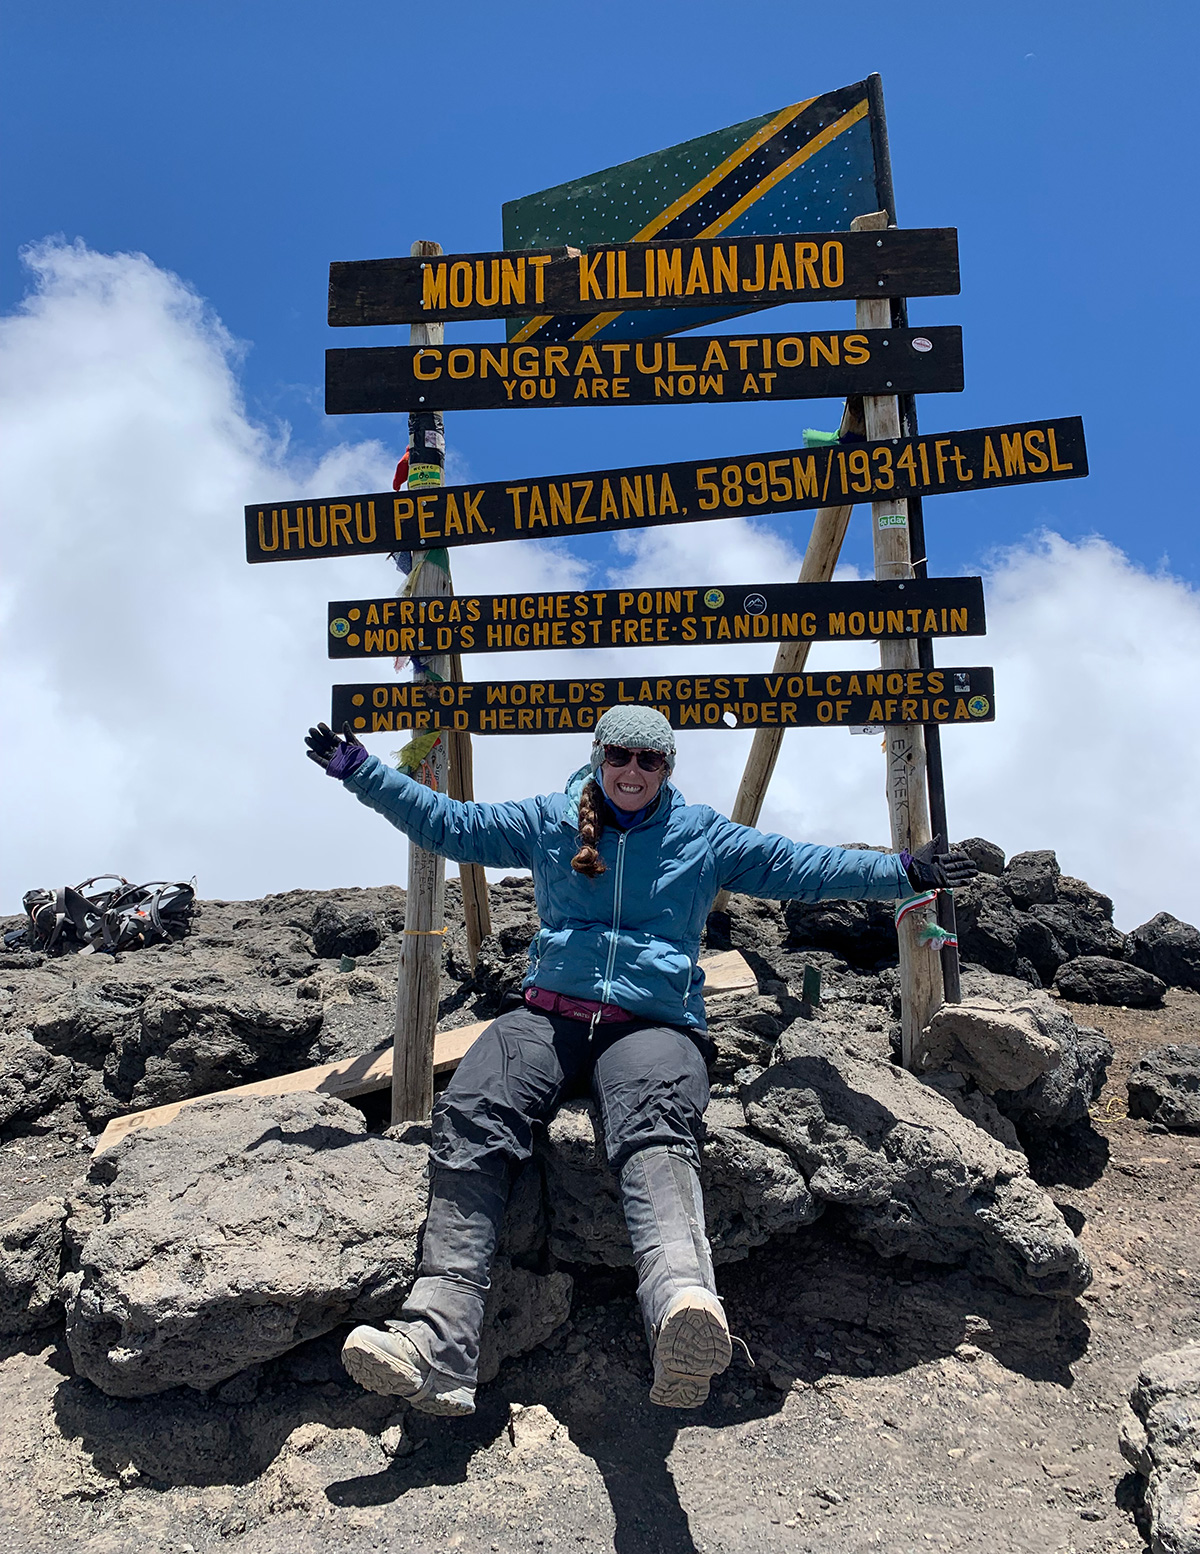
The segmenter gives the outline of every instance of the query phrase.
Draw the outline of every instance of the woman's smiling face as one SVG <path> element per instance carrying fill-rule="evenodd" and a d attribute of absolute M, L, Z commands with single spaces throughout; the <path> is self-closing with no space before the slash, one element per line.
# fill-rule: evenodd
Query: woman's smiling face
<path fill-rule="evenodd" d="M 644 771 L 635 758 L 622 766 L 615 766 L 606 760 L 599 771 L 604 793 L 612 804 L 624 812 L 632 813 L 652 803 L 668 775 L 665 765 L 652 772 Z"/>

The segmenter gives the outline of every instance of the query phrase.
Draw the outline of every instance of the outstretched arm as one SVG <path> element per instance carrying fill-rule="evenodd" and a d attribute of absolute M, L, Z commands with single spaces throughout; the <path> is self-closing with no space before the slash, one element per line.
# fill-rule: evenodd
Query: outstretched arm
<path fill-rule="evenodd" d="M 895 899 L 931 888 L 951 888 L 969 883 L 978 870 L 969 856 L 957 850 L 943 851 L 944 844 L 939 836 L 912 855 L 800 844 L 779 835 L 762 833 L 721 818 L 713 835 L 722 888 L 768 898 L 813 901 L 829 899 Z"/>
<path fill-rule="evenodd" d="M 454 861 L 497 867 L 532 867 L 533 842 L 542 820 L 537 800 L 495 804 L 456 801 L 417 782 L 369 754 L 347 727 L 343 742 L 322 724 L 308 732 L 309 757 L 353 792 L 360 802 L 376 810 L 419 846 Z"/>
<path fill-rule="evenodd" d="M 912 886 L 899 856 L 881 852 L 797 843 L 781 835 L 764 833 L 722 818 L 718 822 L 712 838 L 718 861 L 720 888 L 770 899 L 816 901 L 831 899 L 870 899 L 895 900 L 912 892 Z"/>

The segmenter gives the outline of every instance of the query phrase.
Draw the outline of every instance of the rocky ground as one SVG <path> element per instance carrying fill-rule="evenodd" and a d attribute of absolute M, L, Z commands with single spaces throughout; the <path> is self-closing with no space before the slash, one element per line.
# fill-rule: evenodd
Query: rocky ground
<path fill-rule="evenodd" d="M 719 1281 L 742 1350 L 702 1411 L 654 1410 L 632 1279 L 608 1230 L 578 1225 L 579 1184 L 604 1192 L 581 1111 L 564 1114 L 539 1156 L 552 1190 L 536 1275 L 570 1292 L 538 1347 L 504 1360 L 471 1421 L 434 1421 L 357 1390 L 337 1364 L 343 1324 L 198 1390 L 190 1386 L 112 1397 L 79 1374 L 86 1325 L 77 1302 L 70 1348 L 51 1290 L 38 1328 L 0 1340 L 0 1525 L 19 1554 L 72 1544 L 86 1551 L 533 1550 L 856 1550 L 1103 1551 L 1143 1547 L 1142 1485 L 1117 1447 L 1127 1397 L 1147 1359 L 1200 1339 L 1200 1133 L 1129 1115 L 1127 1080 L 1148 1053 L 1171 1045 L 1186 1113 L 1188 1050 L 1200 1043 L 1200 992 L 1188 985 L 1192 941 L 1176 930 L 1119 936 L 1104 898 L 1035 854 L 994 869 L 964 906 L 965 991 L 1017 1009 L 1039 982 L 1085 992 L 1090 1002 L 1034 1003 L 1042 1028 L 1070 1047 L 1074 1089 L 987 1084 L 963 1047 L 946 1046 L 942 1079 L 923 1087 L 888 1068 L 896 1014 L 885 919 L 868 907 L 810 909 L 741 901 L 709 930 L 713 948 L 741 947 L 759 976 L 758 995 L 713 1000 L 719 1049 L 706 1186 L 722 1252 Z M 166 1146 L 90 1167 L 90 1142 L 113 1115 L 371 1048 L 386 1032 L 403 892 L 294 893 L 253 903 L 209 903 L 182 944 L 120 956 L 0 959 L 0 1185 L 5 1218 L 62 1197 L 83 1239 L 101 1216 L 123 1247 L 139 1205 L 136 1169 L 177 1218 L 222 1191 L 230 1170 L 216 1158 L 176 1189 Z M 514 880 L 493 891 L 496 934 L 470 976 L 458 927 L 448 947 L 442 1025 L 489 1017 L 511 989 L 533 924 L 528 885 Z M 921 1161 L 904 1142 L 928 1123 L 945 1141 L 929 1162 L 930 1180 L 957 1151 L 974 1174 L 958 1218 L 936 1220 L 944 1188 L 922 1194 Z M 827 1071 L 862 1095 L 888 1082 L 903 1123 L 872 1144 L 859 1111 L 837 1114 Z M 885 1157 L 921 1223 L 896 1228 L 857 1189 Z M 813 1135 L 788 1132 L 815 1094 L 836 1152 L 809 1161 Z M 1024 1197 L 996 1236 L 977 1230 L 999 1185 Z M 387 1149 L 381 1105 L 366 1099 L 358 1150 Z M 822 1006 L 800 1007 L 804 966 L 822 970 Z M 1153 1371 L 1136 1396 L 1153 1434 L 1158 1381 Z M 388 1232 L 406 1249 L 411 1206 L 398 1200 Z M 1091 1001 L 1116 989 L 1151 1003 L 1139 1009 Z M 164 1229 L 162 1267 L 176 1253 Z"/>

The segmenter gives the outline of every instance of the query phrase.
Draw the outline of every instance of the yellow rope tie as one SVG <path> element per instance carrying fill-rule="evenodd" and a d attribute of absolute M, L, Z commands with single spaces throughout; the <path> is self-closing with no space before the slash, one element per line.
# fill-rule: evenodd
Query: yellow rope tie
<path fill-rule="evenodd" d="M 435 930 L 417 930 L 403 929 L 402 933 L 407 935 L 420 936 L 435 936 L 448 934 L 450 930 L 448 926 Z"/>

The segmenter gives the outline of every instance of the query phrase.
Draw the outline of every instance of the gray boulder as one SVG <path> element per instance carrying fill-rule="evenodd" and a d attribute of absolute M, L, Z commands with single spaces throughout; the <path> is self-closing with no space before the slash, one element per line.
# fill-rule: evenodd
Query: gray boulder
<path fill-rule="evenodd" d="M 27 1131 L 72 1097 L 74 1066 L 68 1058 L 52 1053 L 28 1036 L 14 1034 L 0 1037 L 0 1136 Z"/>
<path fill-rule="evenodd" d="M 86 1189 L 72 1205 L 67 1237 L 73 1270 L 63 1280 L 68 1345 L 78 1372 L 112 1395 L 140 1396 L 184 1384 L 204 1390 L 347 1320 L 393 1316 L 414 1274 L 416 1238 L 427 1204 L 425 1149 L 367 1135 L 363 1115 L 345 1103 L 307 1093 L 281 1097 L 198 1101 L 163 1128 L 135 1132 L 92 1162 Z"/>
<path fill-rule="evenodd" d="M 29 1029 L 33 1040 L 52 1053 L 72 1057 L 84 1071 L 77 1092 L 80 1108 L 93 1124 L 132 1110 L 151 1107 L 272 1076 L 302 1066 L 323 1020 L 320 1007 L 265 988 L 217 989 L 211 992 L 167 985 L 151 991 L 142 1003 L 124 1004 L 95 992 L 65 994 L 39 1010 Z"/>
<path fill-rule="evenodd" d="M 542 1274 L 513 1263 L 509 1258 L 498 1256 L 493 1265 L 480 1349 L 479 1380 L 485 1384 L 496 1377 L 504 1360 L 529 1352 L 545 1341 L 569 1317 L 574 1280 L 565 1271 L 555 1270 Z"/>
<path fill-rule="evenodd" d="M 1019 908 L 1026 909 L 1037 903 L 1049 903 L 1056 899 L 1058 881 L 1061 873 L 1055 853 L 1051 850 L 1036 850 L 1015 855 L 1009 860 L 1003 875 L 1004 885 L 1013 903 Z"/>
<path fill-rule="evenodd" d="M 812 903 L 793 901 L 784 902 L 784 916 L 788 930 L 787 944 L 791 948 L 817 947 L 833 952 L 854 966 L 871 967 L 881 961 L 896 960 L 898 948 L 894 917 L 894 903 L 875 901 L 846 901 L 834 900 Z"/>
<path fill-rule="evenodd" d="M 954 844 L 956 850 L 965 852 L 974 862 L 981 873 L 996 876 L 1002 876 L 1005 866 L 1005 853 L 1001 847 L 983 838 L 973 837 Z"/>
<path fill-rule="evenodd" d="M 1141 1479 L 1151 1554 L 1200 1554 L 1200 1342 L 1146 1360 L 1130 1395 L 1130 1406 L 1119 1428 L 1120 1449 Z"/>
<path fill-rule="evenodd" d="M 1054 978 L 1054 986 L 1062 997 L 1074 1002 L 1137 1008 L 1157 1007 L 1162 1004 L 1166 989 L 1165 983 L 1153 974 L 1127 962 L 1099 955 L 1077 957 L 1059 967 Z"/>
<path fill-rule="evenodd" d="M 999 1110 L 1015 1122 L 1039 1132 L 1066 1127 L 1088 1119 L 1090 1105 L 1102 1091 L 1114 1050 L 1108 1038 L 1094 1028 L 1079 1026 L 1044 993 L 1035 993 L 1008 1007 L 1011 1014 L 1028 1015 L 1042 1035 L 1059 1048 L 1059 1061 L 1031 1083 L 1023 1087 L 996 1091 L 992 1097 Z"/>
<path fill-rule="evenodd" d="M 1033 1083 L 1060 1063 L 1062 1054 L 1058 1043 L 1043 1033 L 1027 1007 L 1007 1007 L 996 999 L 966 998 L 958 1004 L 945 1004 L 935 1013 L 924 1035 L 927 1068 L 935 1070 L 950 1069 L 973 1078 L 982 1090 L 989 1095 L 998 1090 L 1020 1090 Z"/>
<path fill-rule="evenodd" d="M 1027 1175 L 1025 1158 L 975 1126 L 945 1097 L 909 1073 L 879 1059 L 819 1044 L 797 1027 L 781 1038 L 773 1065 L 741 1088 L 750 1130 L 785 1149 L 798 1164 L 815 1199 L 839 1208 L 851 1233 L 884 1256 L 906 1255 L 930 1262 L 961 1263 L 1022 1293 L 1076 1295 L 1091 1281 L 1087 1259 L 1055 1205 Z"/>
<path fill-rule="evenodd" d="M 1144 1054 L 1132 1070 L 1128 1080 L 1129 1112 L 1131 1116 L 1148 1119 L 1175 1131 L 1200 1132 L 1200 1046 L 1171 1044 Z"/>
<path fill-rule="evenodd" d="M 56 1322 L 62 1315 L 58 1292 L 62 1255 L 63 1232 L 66 1210 L 62 1198 L 48 1198 L 0 1225 L 0 1334 L 9 1335 L 33 1331 Z"/>
<path fill-rule="evenodd" d="M 812 1222 L 821 1213 L 795 1164 L 785 1152 L 754 1136 L 746 1127 L 741 1107 L 735 1102 L 717 1100 L 709 1106 L 701 1175 L 707 1223 L 715 1263 L 744 1259 L 752 1247 L 763 1245 L 775 1234 L 790 1232 Z M 620 1204 L 618 1181 L 607 1165 L 594 1107 L 588 1101 L 564 1104 L 552 1121 L 539 1151 L 545 1173 L 550 1252 L 566 1261 L 585 1265 L 630 1266 L 632 1254 Z"/>
<path fill-rule="evenodd" d="M 1016 909 L 1001 879 L 981 873 L 970 885 L 955 891 L 955 906 L 960 952 L 963 960 L 1000 974 L 1018 974 L 1028 983 L 1038 984 L 1041 979 L 1024 953 L 1022 942 L 1023 917 Z"/>
<path fill-rule="evenodd" d="M 357 957 L 370 955 L 381 943 L 380 928 L 375 914 L 369 911 L 355 910 L 336 900 L 325 900 L 318 905 L 313 915 L 312 938 L 318 956 L 327 958 L 344 956 Z"/>
<path fill-rule="evenodd" d="M 1130 955 L 1137 965 L 1157 976 L 1168 985 L 1200 991 L 1200 931 L 1163 911 L 1128 935 Z"/>

